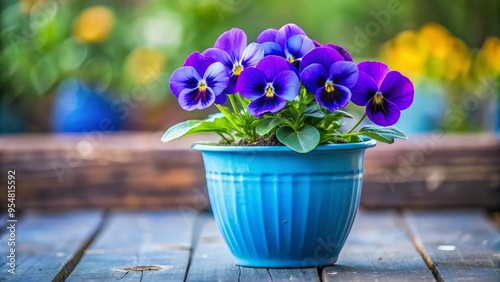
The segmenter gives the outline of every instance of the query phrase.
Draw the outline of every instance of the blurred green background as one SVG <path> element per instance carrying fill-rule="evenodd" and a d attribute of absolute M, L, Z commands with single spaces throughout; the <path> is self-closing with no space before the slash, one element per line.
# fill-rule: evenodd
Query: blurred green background
<path fill-rule="evenodd" d="M 416 96 L 413 109 L 404 112 L 398 126 L 411 134 L 439 130 L 450 132 L 485 131 L 499 131 L 500 18 L 500 0 L 473 1 L 469 0 L 335 0 L 302 1 L 296 0 L 216 0 L 128 1 L 13 0 L 1 2 L 1 46 L 0 61 L 2 68 L 0 75 L 1 92 L 0 133 L 27 132 L 78 132 L 96 130 L 163 130 L 185 118 L 204 117 L 211 111 L 183 112 L 168 89 L 168 79 L 173 70 L 181 65 L 188 54 L 211 47 L 221 33 L 233 27 L 244 29 L 251 42 L 265 28 L 278 28 L 292 21 L 302 27 L 311 38 L 323 43 L 334 43 L 342 45 L 350 52 L 356 62 L 363 60 L 381 60 L 410 77 L 416 85 Z"/>

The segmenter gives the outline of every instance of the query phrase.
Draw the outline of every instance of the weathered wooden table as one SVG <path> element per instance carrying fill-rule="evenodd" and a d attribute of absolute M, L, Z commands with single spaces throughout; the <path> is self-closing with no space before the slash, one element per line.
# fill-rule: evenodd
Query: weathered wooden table
<path fill-rule="evenodd" d="M 45 213 L 26 210 L 15 222 L 15 246 L 9 247 L 8 243 L 12 233 L 5 226 L 1 229 L 0 256 L 1 263 L 0 279 L 12 281 L 85 281 L 89 280 L 110 281 L 323 281 L 500 281 L 500 234 L 489 215 L 481 210 L 437 211 L 360 211 L 350 235 L 336 265 L 323 268 L 285 269 L 260 269 L 240 267 L 235 265 L 211 214 L 178 209 L 166 211 L 119 211 L 103 212 L 96 210 Z M 15 274 L 9 273 L 10 248 L 15 248 Z M 12 225 L 4 218 L 2 224 Z"/>

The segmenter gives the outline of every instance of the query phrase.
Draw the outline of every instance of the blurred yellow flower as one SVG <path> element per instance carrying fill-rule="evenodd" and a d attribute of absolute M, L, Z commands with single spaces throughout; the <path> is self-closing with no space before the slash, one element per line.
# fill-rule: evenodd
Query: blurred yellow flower
<path fill-rule="evenodd" d="M 469 73 L 471 66 L 471 54 L 469 49 L 463 41 L 455 37 L 444 27 L 436 23 L 429 23 L 422 26 L 418 31 L 408 30 L 401 32 L 383 46 L 382 55 L 390 67 L 399 70 L 413 79 L 417 79 L 422 76 L 433 77 L 439 79 L 445 79 L 449 80 L 462 79 Z"/>
<path fill-rule="evenodd" d="M 79 40 L 83 42 L 92 43 L 100 42 L 106 39 L 109 35 L 113 28 L 114 24 L 114 16 L 111 10 L 103 6 L 97 6 L 88 8 L 82 12 L 76 20 L 74 26 L 73 33 L 75 37 Z"/>
<path fill-rule="evenodd" d="M 155 49 L 142 47 L 134 50 L 128 55 L 125 66 L 125 70 L 129 77 L 135 82 L 141 84 L 146 84 L 154 81 L 161 73 L 164 69 L 165 65 L 164 63 L 165 59 L 164 55 Z"/>
<path fill-rule="evenodd" d="M 447 55 L 444 59 L 443 63 L 445 63 L 446 69 L 444 73 L 445 78 L 449 80 L 461 79 L 465 79 L 469 73 L 471 65 L 471 54 L 466 44 L 461 40 L 457 38 L 453 38 L 450 42 L 450 45 L 448 50 Z"/>
<path fill-rule="evenodd" d="M 454 39 L 451 34 L 442 26 L 438 24 L 434 23 L 428 23 L 421 27 L 418 33 L 418 39 L 419 47 L 432 56 L 439 60 L 443 60 L 446 58 L 450 45 L 450 41 Z"/>
<path fill-rule="evenodd" d="M 480 64 L 484 69 L 484 70 L 490 74 L 494 77 L 500 75 L 500 37 L 488 37 L 485 41 L 482 47 L 479 52 L 478 56 L 478 60 Z"/>
<path fill-rule="evenodd" d="M 417 33 L 414 31 L 407 30 L 400 33 L 392 40 L 386 43 L 382 48 L 382 54 L 389 66 L 393 69 L 397 69 L 405 75 L 416 78 L 424 72 L 425 63 L 427 59 L 426 54 L 418 48 Z"/>

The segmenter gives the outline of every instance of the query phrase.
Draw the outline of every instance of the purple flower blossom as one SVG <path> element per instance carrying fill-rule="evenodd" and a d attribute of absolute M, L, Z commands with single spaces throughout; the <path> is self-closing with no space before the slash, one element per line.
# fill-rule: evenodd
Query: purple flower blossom
<path fill-rule="evenodd" d="M 358 63 L 358 67 L 360 72 L 358 81 L 356 85 L 352 90 L 352 102 L 357 105 L 362 106 L 366 106 L 366 113 L 369 119 L 376 124 L 382 126 L 390 126 L 396 123 L 400 117 L 401 111 L 408 108 L 412 104 L 414 96 L 414 87 L 410 80 L 396 71 L 390 71 L 387 65 L 379 62 L 367 62 Z"/>
<path fill-rule="evenodd" d="M 278 56 L 271 55 L 264 58 L 254 67 L 246 68 L 242 73 L 238 81 L 237 88 L 241 96 L 253 100 L 248 106 L 247 111 L 254 116 L 260 117 L 267 113 L 275 113 L 283 109 L 286 105 L 286 101 L 292 100 L 297 96 L 300 89 L 300 82 L 293 66 L 284 59 Z"/>
<path fill-rule="evenodd" d="M 303 84 L 308 91 L 315 94 L 319 104 L 332 111 L 345 107 L 350 100 L 351 96 L 351 88 L 356 84 L 359 74 L 356 64 L 352 62 L 345 61 L 343 56 L 339 52 L 332 48 L 326 47 L 321 47 L 313 50 L 306 54 L 302 60 L 300 68 L 300 76 Z"/>
<path fill-rule="evenodd" d="M 176 96 L 181 107 L 185 110 L 190 111 L 196 109 L 205 109 L 214 103 L 218 98 L 226 96 L 223 92 L 229 84 L 229 77 L 227 68 L 221 63 L 213 59 L 203 55 L 198 52 L 193 52 L 185 61 L 184 66 L 174 71 L 169 81 L 172 93 Z"/>
<path fill-rule="evenodd" d="M 204 51 L 203 54 L 216 60 L 224 64 L 231 72 L 231 78 L 230 83 L 224 93 L 232 94 L 236 93 L 236 86 L 238 78 L 242 71 L 246 68 L 255 66 L 264 56 L 264 49 L 260 44 L 254 43 L 250 43 L 247 47 L 247 35 L 240 29 L 234 28 L 224 33 L 215 41 L 214 48 L 210 48 Z"/>
<path fill-rule="evenodd" d="M 314 42 L 306 36 L 306 33 L 301 28 L 294 24 L 287 24 L 279 30 L 273 29 L 268 29 L 262 32 L 257 38 L 257 42 L 261 44 L 265 51 L 265 56 L 272 55 L 280 56 L 286 59 L 298 68 L 301 60 L 304 55 L 316 47 Z"/>
<path fill-rule="evenodd" d="M 328 44 L 325 44 L 321 47 L 328 47 L 334 49 L 339 52 L 339 54 L 343 57 L 345 61 L 349 61 L 353 62 L 353 60 L 349 52 L 348 52 L 342 47 L 341 46 L 330 43 L 326 43 Z"/>

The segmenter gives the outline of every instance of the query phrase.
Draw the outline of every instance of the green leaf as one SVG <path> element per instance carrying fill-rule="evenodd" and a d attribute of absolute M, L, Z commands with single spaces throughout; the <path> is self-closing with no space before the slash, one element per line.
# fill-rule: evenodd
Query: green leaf
<path fill-rule="evenodd" d="M 263 135 L 262 136 L 267 134 L 276 126 L 280 123 L 280 120 L 278 118 L 275 118 L 271 119 L 266 119 L 259 121 L 259 122 L 256 126 L 256 131 L 259 135 Z"/>
<path fill-rule="evenodd" d="M 320 139 L 320 135 L 317 129 L 309 125 L 305 125 L 298 131 L 286 126 L 278 128 L 276 132 L 276 136 L 279 141 L 293 150 L 299 153 L 306 153 L 316 148 L 319 143 Z"/>
<path fill-rule="evenodd" d="M 335 111 L 327 115 L 332 116 L 333 116 L 349 118 L 353 118 L 353 117 L 350 113 L 340 110 L 335 110 Z"/>
<path fill-rule="evenodd" d="M 322 118 L 325 117 L 325 113 L 321 110 L 320 106 L 316 103 L 309 105 L 304 112 L 304 115 L 307 116 L 318 118 Z"/>
<path fill-rule="evenodd" d="M 396 128 L 392 127 L 384 127 L 373 125 L 368 125 L 361 128 L 356 134 L 359 135 L 367 136 L 376 140 L 386 143 L 390 144 L 394 143 L 395 139 L 399 139 L 408 140 L 407 136 L 400 130 Z"/>
<path fill-rule="evenodd" d="M 352 136 L 348 136 L 344 139 L 349 143 L 355 143 L 362 142 L 362 139 L 357 135 L 350 135 Z"/>
<path fill-rule="evenodd" d="M 225 116 L 228 117 L 232 117 L 234 114 L 229 108 L 219 104 L 216 104 L 216 106 L 221 113 Z"/>
<path fill-rule="evenodd" d="M 230 134 L 230 133 L 226 127 L 220 126 L 215 121 L 205 120 L 187 120 L 189 121 L 182 122 L 175 125 L 168 129 L 163 135 L 161 139 L 162 142 L 168 142 L 175 139 L 186 136 L 194 134 L 202 133 L 211 132 L 217 133 L 218 132 Z"/>

